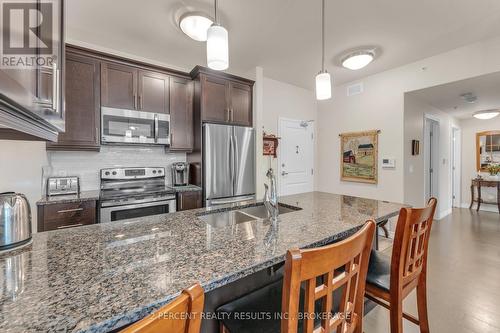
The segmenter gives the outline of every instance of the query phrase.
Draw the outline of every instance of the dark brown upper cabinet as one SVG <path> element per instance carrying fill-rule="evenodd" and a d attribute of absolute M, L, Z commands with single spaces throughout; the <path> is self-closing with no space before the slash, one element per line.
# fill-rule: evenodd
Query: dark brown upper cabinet
<path fill-rule="evenodd" d="M 192 151 L 193 147 L 193 84 L 192 80 L 175 77 L 170 77 L 170 106 L 171 128 L 171 140 L 170 151 Z"/>
<path fill-rule="evenodd" d="M 200 112 L 202 122 L 208 122 L 221 123 L 248 126 L 252 126 L 253 122 L 252 113 L 252 92 L 254 82 L 246 79 L 229 74 L 214 71 L 197 65 L 190 74 L 196 81 L 197 87 L 195 96 L 195 100 L 199 100 L 196 104 L 197 112 Z"/>
<path fill-rule="evenodd" d="M 108 62 L 103 62 L 101 65 L 101 102 L 102 106 L 115 108 L 128 109 L 133 110 L 138 108 L 138 70 L 133 67 L 125 65 Z"/>
<path fill-rule="evenodd" d="M 81 54 L 66 51 L 65 71 L 66 129 L 64 133 L 60 133 L 58 139 L 57 143 L 47 143 L 47 149 L 54 150 L 99 150 L 100 146 L 100 133 L 99 129 L 100 121 L 100 61 L 95 58 Z"/>
<path fill-rule="evenodd" d="M 169 113 L 169 83 L 170 77 L 161 73 L 146 71 L 139 71 L 138 78 L 138 96 L 137 109 L 144 111 L 158 113 Z"/>
<path fill-rule="evenodd" d="M 0 117 L 2 125 L 0 129 L 0 139 L 15 139 L 57 142 L 58 133 L 65 131 L 64 88 L 65 55 L 64 53 L 65 1 L 50 1 L 50 22 L 45 24 L 43 15 L 30 15 L 41 7 L 42 0 L 29 1 L 35 8 L 29 10 L 29 26 L 37 27 L 36 31 L 32 28 L 26 30 L 21 45 L 11 45 L 12 58 L 4 48 L 4 58 L 12 60 L 12 64 L 22 64 L 18 61 L 27 62 L 26 66 L 1 66 L 0 71 Z M 42 45 L 33 45 L 31 36 L 28 36 L 28 32 L 39 40 L 43 41 Z M 16 26 L 16 37 L 22 30 L 18 31 Z M 28 12 L 19 7 L 26 15 Z M 3 48 L 10 46 L 5 43 Z"/>
<path fill-rule="evenodd" d="M 223 79 L 202 75 L 201 80 L 201 96 L 202 118 L 204 121 L 215 122 L 230 122 L 230 108 L 228 107 L 229 97 L 229 82 Z"/>
<path fill-rule="evenodd" d="M 252 87 L 248 85 L 232 82 L 230 82 L 230 91 L 231 107 L 230 111 L 231 119 L 232 123 L 239 125 L 248 126 L 252 126 Z"/>

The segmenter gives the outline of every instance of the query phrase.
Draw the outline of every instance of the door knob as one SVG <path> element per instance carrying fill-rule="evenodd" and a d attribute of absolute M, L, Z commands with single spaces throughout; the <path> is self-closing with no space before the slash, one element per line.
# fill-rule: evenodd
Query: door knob
<path fill-rule="evenodd" d="M 283 176 L 288 175 L 288 172 L 282 171 L 281 174 Z"/>

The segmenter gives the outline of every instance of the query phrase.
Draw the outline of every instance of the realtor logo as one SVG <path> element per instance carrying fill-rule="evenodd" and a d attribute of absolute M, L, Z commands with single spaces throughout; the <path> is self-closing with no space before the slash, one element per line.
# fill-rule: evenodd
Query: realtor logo
<path fill-rule="evenodd" d="M 53 35 L 54 19 L 55 19 L 53 10 L 55 6 L 51 0 L 18 1 L 12 0 L 0 0 L 1 8 L 1 31 L 2 60 L 1 67 L 18 67 L 27 68 L 51 65 L 53 58 Z"/>

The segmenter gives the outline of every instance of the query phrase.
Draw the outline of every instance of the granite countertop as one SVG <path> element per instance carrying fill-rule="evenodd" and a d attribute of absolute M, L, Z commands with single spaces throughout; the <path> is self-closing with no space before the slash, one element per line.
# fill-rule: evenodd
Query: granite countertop
<path fill-rule="evenodd" d="M 169 188 L 177 192 L 186 192 L 201 191 L 202 189 L 201 187 L 194 185 L 189 184 L 191 185 L 179 186 L 170 186 L 172 185 L 166 186 Z"/>
<path fill-rule="evenodd" d="M 42 197 L 36 204 L 39 205 L 43 205 L 59 203 L 68 203 L 86 201 L 95 201 L 99 200 L 100 190 L 95 190 L 93 191 L 82 191 L 78 194 L 65 195 L 47 196 Z"/>
<path fill-rule="evenodd" d="M 119 221 L 35 234 L 31 245 L 0 256 L 0 319 L 0 332 L 106 332 L 138 320 L 178 295 L 180 290 L 200 281 L 206 292 L 283 261 L 287 250 L 294 247 L 311 247 L 330 243 L 351 234 L 370 218 L 380 221 L 396 216 L 402 205 L 374 200 L 317 192 L 281 197 L 280 202 L 302 208 L 301 210 L 281 215 L 277 228 L 273 228 L 267 220 L 258 220 L 227 228 L 214 228 L 199 219 L 198 215 L 206 213 L 206 208 L 137 219 Z"/>

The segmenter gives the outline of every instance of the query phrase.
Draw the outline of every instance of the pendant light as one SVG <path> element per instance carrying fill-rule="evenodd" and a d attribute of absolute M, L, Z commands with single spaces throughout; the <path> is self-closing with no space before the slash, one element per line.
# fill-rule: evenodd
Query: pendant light
<path fill-rule="evenodd" d="M 320 72 L 316 76 L 316 96 L 317 100 L 325 100 L 331 98 L 331 78 L 329 73 L 325 69 L 325 0 L 322 0 L 322 68 Z"/>
<path fill-rule="evenodd" d="M 207 32 L 207 64 L 209 68 L 216 70 L 224 70 L 229 67 L 228 50 L 228 32 L 225 28 L 220 25 L 218 21 L 217 10 L 217 0 L 216 0 L 214 5 L 215 9 L 214 22 L 210 27 Z"/>

